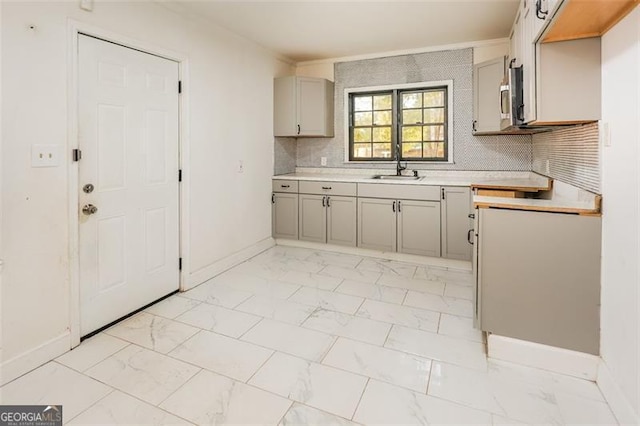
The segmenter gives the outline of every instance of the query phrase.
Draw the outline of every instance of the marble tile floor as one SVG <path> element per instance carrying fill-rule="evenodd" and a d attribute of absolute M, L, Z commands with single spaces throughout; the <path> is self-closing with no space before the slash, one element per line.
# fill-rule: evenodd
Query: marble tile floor
<path fill-rule="evenodd" d="M 193 289 L 169 298 L 83 342 L 79 347 L 0 388 L 1 404 L 63 404 L 64 421 L 69 424 L 125 424 L 129 425 L 210 424 L 279 425 L 430 424 L 534 425 L 617 424 L 613 415 L 595 383 L 488 359 L 482 335 L 472 327 L 471 276 L 470 272 L 307 249 L 277 246 Z"/>

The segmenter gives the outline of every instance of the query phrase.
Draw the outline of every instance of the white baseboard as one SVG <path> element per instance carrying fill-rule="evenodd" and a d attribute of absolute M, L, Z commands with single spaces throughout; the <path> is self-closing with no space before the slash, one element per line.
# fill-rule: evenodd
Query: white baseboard
<path fill-rule="evenodd" d="M 600 357 L 593 355 L 522 340 L 492 334 L 488 335 L 488 357 L 571 376 L 592 381 L 596 381 Z"/>
<path fill-rule="evenodd" d="M 180 291 L 185 291 L 195 287 L 227 270 L 245 261 L 274 246 L 275 242 L 273 238 L 269 237 L 253 245 L 232 254 L 216 262 L 190 274 L 185 285 Z"/>
<path fill-rule="evenodd" d="M 613 377 L 605 361 L 601 360 L 598 370 L 597 379 L 597 384 L 620 425 L 636 425 L 640 424 L 640 414 L 635 412 L 631 404 L 625 396 Z"/>
<path fill-rule="evenodd" d="M 302 241 L 298 240 L 280 239 L 275 239 L 277 245 L 306 248 L 317 250 L 329 251 L 360 256 L 364 256 L 410 263 L 427 266 L 471 271 L 471 262 L 467 261 L 430 257 L 391 252 L 386 252 L 362 248 Z"/>
<path fill-rule="evenodd" d="M 3 362 L 0 366 L 0 386 L 5 384 L 15 379 L 40 366 L 70 350 L 71 346 L 70 339 L 70 333 L 68 331 L 36 347 Z"/>

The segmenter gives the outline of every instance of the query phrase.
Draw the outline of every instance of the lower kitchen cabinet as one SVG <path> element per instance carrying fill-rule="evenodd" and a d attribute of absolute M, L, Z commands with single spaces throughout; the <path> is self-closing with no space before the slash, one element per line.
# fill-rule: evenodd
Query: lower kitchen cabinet
<path fill-rule="evenodd" d="M 352 197 L 305 194 L 299 194 L 299 240 L 351 246 L 356 246 L 356 198 Z"/>
<path fill-rule="evenodd" d="M 471 192 L 469 187 L 442 187 L 441 215 L 442 223 L 441 229 L 442 249 L 442 257 L 452 259 L 470 261 L 472 256 L 472 233 L 473 223 L 469 216 L 472 211 Z"/>
<path fill-rule="evenodd" d="M 601 218 L 567 214 L 513 210 L 477 208 L 479 228 L 476 237 L 478 246 L 477 265 L 476 320 L 482 330 L 500 335 L 596 355 L 599 354 L 599 333 Z"/>
<path fill-rule="evenodd" d="M 402 253 L 426 256 L 439 257 L 441 252 L 440 235 L 440 203 L 431 201 L 397 200 L 397 251 Z"/>
<path fill-rule="evenodd" d="M 428 256 L 440 256 L 440 202 L 426 201 L 381 199 L 371 198 L 358 198 L 358 246 L 363 248 Z"/>
<path fill-rule="evenodd" d="M 377 250 L 396 252 L 396 213 L 395 209 L 396 201 L 388 199 L 362 198 L 358 198 L 358 247 Z"/>
<path fill-rule="evenodd" d="M 272 234 L 274 238 L 298 239 L 298 194 L 284 193 L 273 192 L 272 197 Z"/>

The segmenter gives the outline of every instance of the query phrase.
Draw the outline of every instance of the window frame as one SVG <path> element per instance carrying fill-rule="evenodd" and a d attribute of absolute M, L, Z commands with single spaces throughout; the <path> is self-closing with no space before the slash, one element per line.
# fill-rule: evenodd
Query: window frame
<path fill-rule="evenodd" d="M 398 161 L 396 157 L 398 147 L 402 122 L 400 115 L 402 110 L 399 99 L 402 92 L 445 88 L 445 143 L 446 159 L 403 158 L 399 161 L 415 164 L 454 164 L 453 115 L 453 80 L 443 80 L 441 81 L 431 81 L 403 84 L 349 88 L 344 89 L 344 164 L 394 164 Z M 392 93 L 392 159 L 378 158 L 353 159 L 352 129 L 355 127 L 351 125 L 352 113 L 351 105 L 352 101 L 351 95 L 358 95 L 377 94 L 386 92 Z"/>

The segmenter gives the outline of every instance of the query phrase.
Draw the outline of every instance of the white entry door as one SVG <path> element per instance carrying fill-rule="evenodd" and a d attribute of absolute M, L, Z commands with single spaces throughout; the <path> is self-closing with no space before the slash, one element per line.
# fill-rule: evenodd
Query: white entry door
<path fill-rule="evenodd" d="M 85 335 L 110 323 L 141 307 L 178 289 L 179 283 L 178 82 L 178 63 L 173 61 L 88 36 L 79 35 L 78 76 L 79 146 L 81 153 L 79 164 L 79 243 L 81 310 L 81 335 Z"/>

